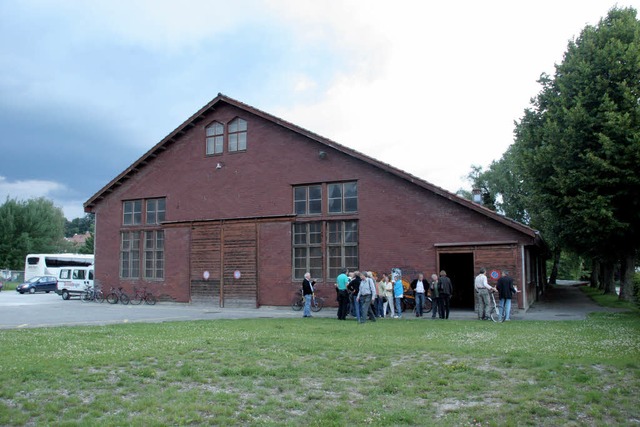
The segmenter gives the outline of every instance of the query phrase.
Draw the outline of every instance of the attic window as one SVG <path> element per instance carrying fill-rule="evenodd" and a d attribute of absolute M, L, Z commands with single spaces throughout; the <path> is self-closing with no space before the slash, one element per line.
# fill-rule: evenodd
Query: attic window
<path fill-rule="evenodd" d="M 228 123 L 228 148 L 229 152 L 246 151 L 247 147 L 247 122 L 241 118 L 237 118 Z"/>
<path fill-rule="evenodd" d="M 218 122 L 214 122 L 206 127 L 206 155 L 223 154 L 224 138 L 224 126 Z"/>

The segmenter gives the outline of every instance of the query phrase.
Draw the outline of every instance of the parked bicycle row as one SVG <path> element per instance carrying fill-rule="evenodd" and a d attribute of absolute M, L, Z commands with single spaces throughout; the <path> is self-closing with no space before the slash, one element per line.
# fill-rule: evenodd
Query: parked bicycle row
<path fill-rule="evenodd" d="M 125 292 L 124 292 L 122 287 L 117 288 L 111 287 L 109 291 L 105 293 L 99 286 L 86 286 L 79 296 L 82 302 L 88 302 L 92 301 L 97 303 L 101 303 L 105 301 L 111 304 L 115 304 L 120 303 L 126 305 L 130 303 L 133 305 L 139 305 L 143 302 L 149 305 L 155 305 L 157 301 L 155 296 L 145 288 L 140 289 L 134 286 L 134 296 L 130 296 Z"/>

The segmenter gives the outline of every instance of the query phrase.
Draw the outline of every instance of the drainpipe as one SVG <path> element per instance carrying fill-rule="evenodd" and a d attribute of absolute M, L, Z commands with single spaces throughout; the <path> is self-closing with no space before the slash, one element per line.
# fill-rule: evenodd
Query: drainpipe
<path fill-rule="evenodd" d="M 522 244 L 521 247 L 521 251 L 522 273 L 521 271 L 522 278 L 522 282 L 521 280 L 522 286 L 521 285 L 522 291 L 523 310 L 528 308 L 527 303 L 527 294 L 526 275 L 525 266 L 526 268 L 525 255 L 525 251 L 524 244 Z"/>

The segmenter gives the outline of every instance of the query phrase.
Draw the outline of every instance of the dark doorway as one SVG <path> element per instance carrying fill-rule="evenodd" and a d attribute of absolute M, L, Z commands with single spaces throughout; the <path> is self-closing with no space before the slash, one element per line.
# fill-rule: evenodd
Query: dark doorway
<path fill-rule="evenodd" d="M 441 253 L 439 261 L 440 270 L 445 270 L 453 285 L 453 295 L 451 301 L 452 308 L 474 309 L 475 305 L 474 284 L 473 253 Z"/>

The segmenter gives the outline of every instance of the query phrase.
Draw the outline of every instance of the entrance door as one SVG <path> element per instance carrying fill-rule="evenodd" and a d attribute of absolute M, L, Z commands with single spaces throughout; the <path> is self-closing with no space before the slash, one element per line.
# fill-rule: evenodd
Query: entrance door
<path fill-rule="evenodd" d="M 474 309 L 475 305 L 474 284 L 474 262 L 473 253 L 440 253 L 439 258 L 439 262 L 440 270 L 445 270 L 453 285 L 453 295 L 451 301 L 451 308 Z"/>

